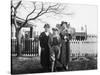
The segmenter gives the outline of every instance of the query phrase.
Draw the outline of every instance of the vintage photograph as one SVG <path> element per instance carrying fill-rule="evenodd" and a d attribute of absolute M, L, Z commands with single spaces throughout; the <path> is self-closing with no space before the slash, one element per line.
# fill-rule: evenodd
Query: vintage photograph
<path fill-rule="evenodd" d="M 97 49 L 98 41 L 98 29 L 97 31 L 98 25 L 98 15 L 97 13 L 98 9 L 96 5 L 78 4 L 63 3 L 49 2 L 34 1 L 22 0 L 11 0 L 11 16 L 11 65 L 11 74 L 25 74 L 44 73 L 59 72 L 63 72 L 89 70 L 96 70 L 98 66 L 97 65 L 97 61 L 98 53 Z"/>

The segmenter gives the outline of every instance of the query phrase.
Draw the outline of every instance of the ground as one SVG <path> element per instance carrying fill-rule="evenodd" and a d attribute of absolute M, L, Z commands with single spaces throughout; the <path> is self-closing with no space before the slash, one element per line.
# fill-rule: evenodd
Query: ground
<path fill-rule="evenodd" d="M 12 59 L 11 63 L 12 61 L 11 65 L 12 63 L 11 71 L 12 69 L 12 74 L 20 74 L 33 73 L 37 73 L 50 72 L 45 70 L 44 70 L 41 65 L 40 62 L 40 57 L 24 57 L 26 56 L 22 57 L 17 57 L 13 56 Z M 69 63 L 69 70 L 68 71 L 85 70 L 90 70 L 97 69 L 97 60 L 95 59 L 91 59 L 87 60 L 82 58 L 81 59 L 73 60 Z M 66 70 L 62 69 L 61 65 L 59 71 L 64 71 Z"/>

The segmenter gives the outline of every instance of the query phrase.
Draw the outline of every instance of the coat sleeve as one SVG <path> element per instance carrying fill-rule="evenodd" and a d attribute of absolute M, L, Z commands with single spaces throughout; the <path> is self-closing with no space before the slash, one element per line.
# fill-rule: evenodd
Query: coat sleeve
<path fill-rule="evenodd" d="M 43 48 L 44 48 L 43 37 L 43 33 L 41 33 L 39 37 L 40 43 L 40 47 Z"/>
<path fill-rule="evenodd" d="M 69 35 L 69 40 L 73 39 L 72 38 L 72 35 L 70 33 Z"/>
<path fill-rule="evenodd" d="M 61 48 L 62 42 L 61 35 L 60 37 L 59 35 L 60 46 Z"/>
<path fill-rule="evenodd" d="M 48 45 L 50 49 L 51 47 L 51 36 L 49 36 Z"/>

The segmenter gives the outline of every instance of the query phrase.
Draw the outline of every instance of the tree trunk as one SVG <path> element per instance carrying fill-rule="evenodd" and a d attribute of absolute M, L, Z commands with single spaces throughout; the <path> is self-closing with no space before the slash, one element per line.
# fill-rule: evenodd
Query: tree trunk
<path fill-rule="evenodd" d="M 16 28 L 16 34 L 17 44 L 17 48 L 16 52 L 17 50 L 17 55 L 18 57 L 22 56 L 22 51 L 21 53 L 22 49 L 21 51 L 21 45 L 20 40 L 21 42 L 19 35 L 20 35 L 19 32 L 20 32 L 19 28 Z"/>

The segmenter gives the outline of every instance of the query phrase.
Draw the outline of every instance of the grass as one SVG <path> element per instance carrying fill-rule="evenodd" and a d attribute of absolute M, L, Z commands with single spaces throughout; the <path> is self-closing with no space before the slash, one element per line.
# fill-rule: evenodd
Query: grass
<path fill-rule="evenodd" d="M 41 65 L 40 62 L 40 58 L 38 57 L 12 57 L 12 67 L 11 71 L 12 69 L 12 74 L 20 74 L 35 73 L 40 73 L 49 72 L 45 70 L 44 70 Z M 97 69 L 97 60 L 95 59 L 89 59 L 88 61 L 83 59 L 79 60 L 74 60 L 69 63 L 69 70 L 67 71 L 71 71 L 86 70 L 90 70 Z M 61 68 L 59 70 L 60 71 L 66 71 Z"/>

